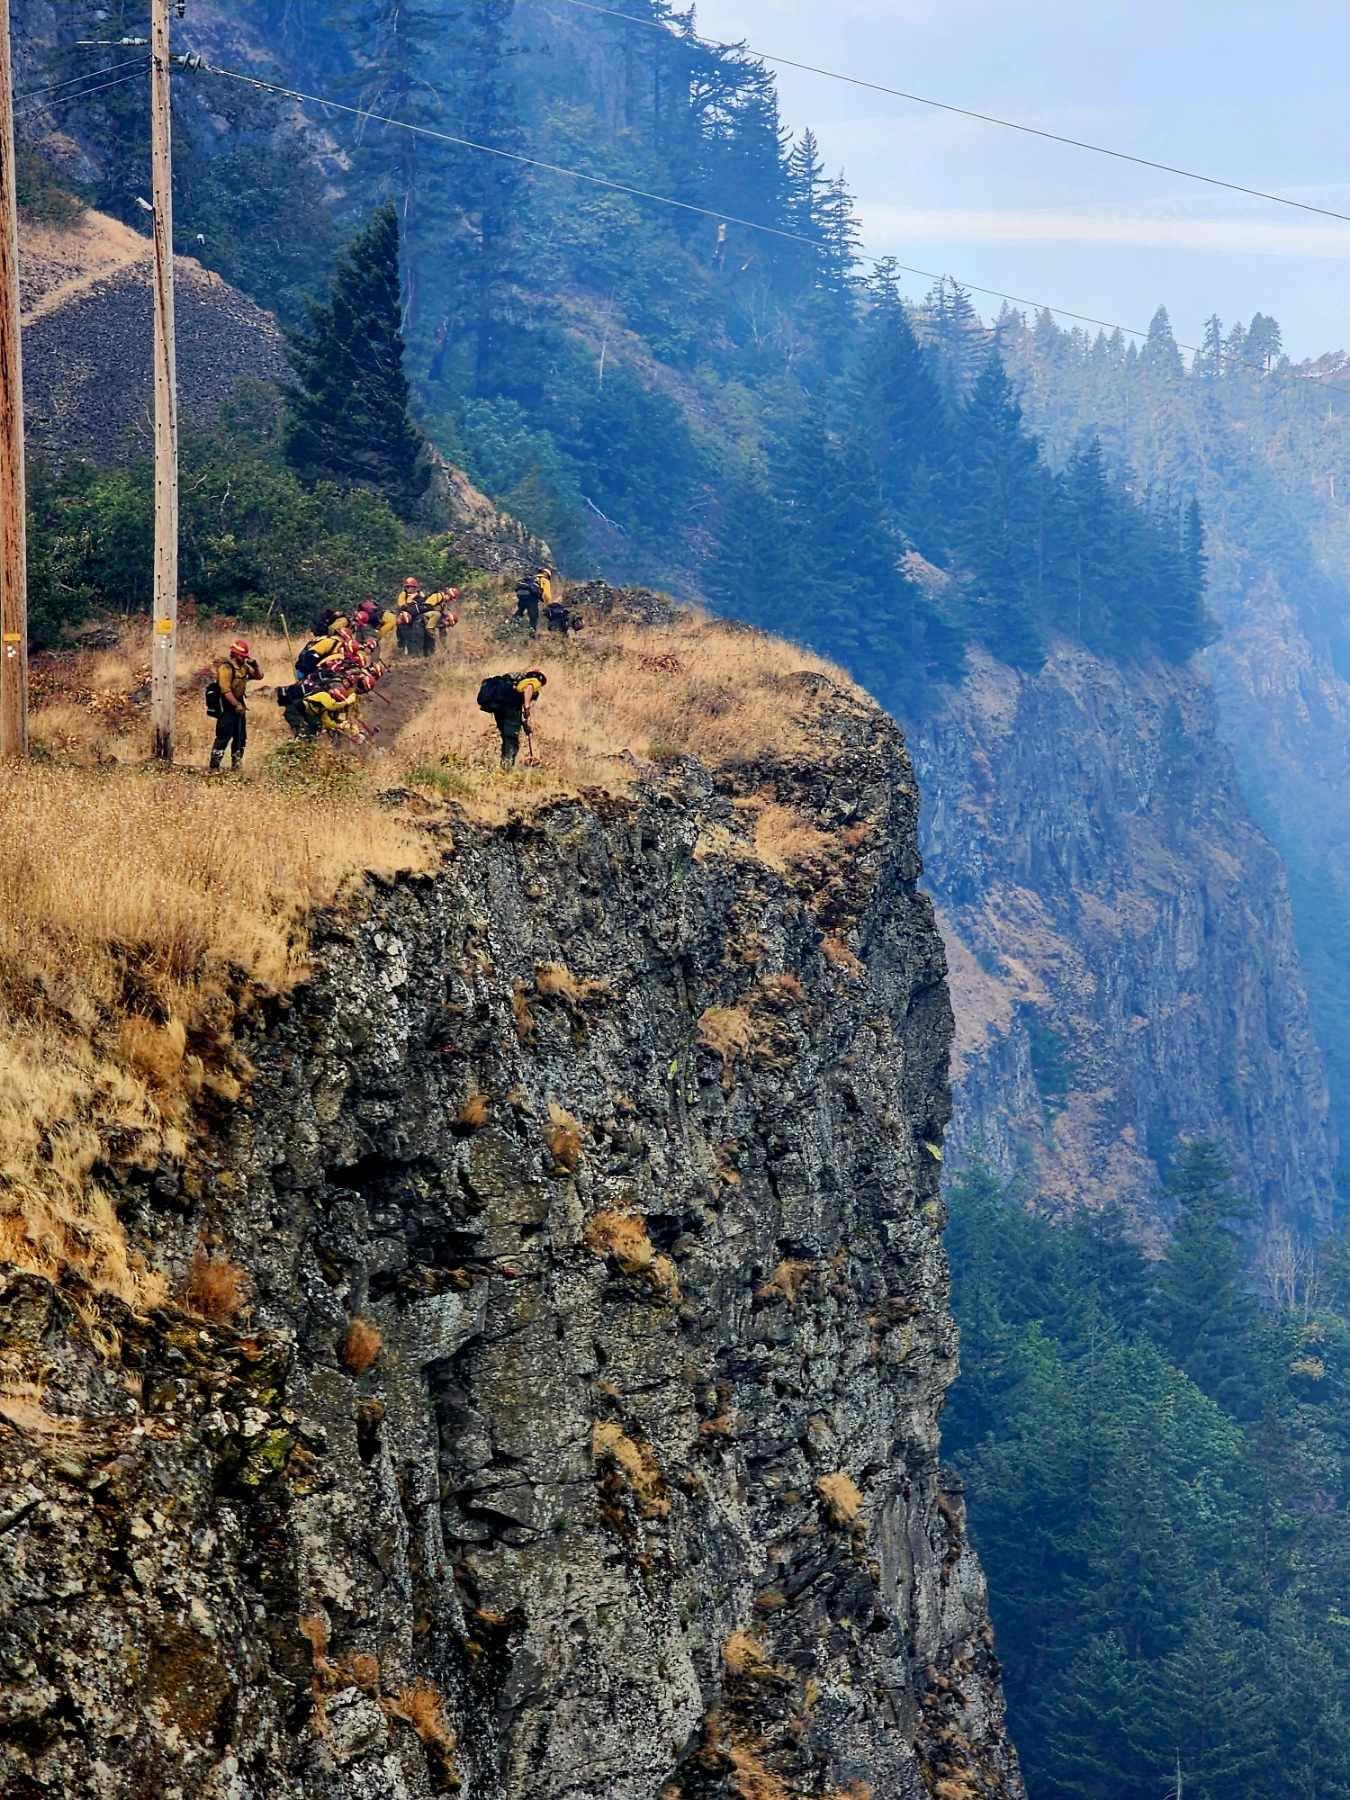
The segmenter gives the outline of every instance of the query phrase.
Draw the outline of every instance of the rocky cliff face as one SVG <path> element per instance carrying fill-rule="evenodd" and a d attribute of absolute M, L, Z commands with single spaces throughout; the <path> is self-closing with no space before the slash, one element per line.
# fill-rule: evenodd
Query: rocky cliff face
<path fill-rule="evenodd" d="M 1215 1134 L 1230 1146 L 1261 1204 L 1286 1223 L 1314 1230 L 1330 1217 L 1333 1155 L 1322 1061 L 1311 1033 L 1280 861 L 1241 805 L 1228 751 L 1217 741 L 1209 690 L 1181 671 L 1159 667 L 1123 670 L 1062 646 L 1039 675 L 1027 678 L 979 656 L 963 689 L 915 736 L 913 747 L 928 805 L 926 846 L 952 966 L 957 1019 L 958 1149 L 968 1152 L 979 1139 L 1006 1169 L 1033 1164 L 1042 1192 L 1065 1205 L 1123 1202 L 1142 1220 L 1156 1224 L 1159 1165 L 1178 1134 Z"/>
<path fill-rule="evenodd" d="M 875 709 L 805 676 L 782 699 L 819 717 L 820 760 L 760 764 L 716 781 L 690 760 L 652 774 L 629 800 L 581 797 L 496 830 L 457 822 L 437 873 L 369 890 L 318 932 L 313 980 L 261 1021 L 250 1051 L 256 1071 L 225 1135 L 204 1140 L 194 1166 L 123 1195 L 134 1236 L 179 1271 L 203 1242 L 247 1268 L 254 1295 L 250 1329 L 234 1331 L 169 1311 L 146 1318 L 25 1277 L 0 1289 L 8 1384 L 0 1395 L 0 1787 L 5 1794 L 265 1800 L 465 1794 L 492 1800 L 1021 1797 L 961 1494 L 938 1462 L 937 1417 L 956 1362 L 937 1194 L 951 1021 L 942 947 L 918 882 L 917 802 L 899 736 Z M 794 882 L 755 857 L 743 803 L 750 793 L 794 807 L 838 847 L 830 869 Z"/>

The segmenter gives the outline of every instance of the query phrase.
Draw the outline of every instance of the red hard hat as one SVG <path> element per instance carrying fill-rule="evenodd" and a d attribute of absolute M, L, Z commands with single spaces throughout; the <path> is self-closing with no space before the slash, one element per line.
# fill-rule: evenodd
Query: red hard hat
<path fill-rule="evenodd" d="M 235 641 L 230 647 L 230 656 L 235 657 L 246 658 L 250 653 L 250 647 L 247 641 L 241 638 Z"/>

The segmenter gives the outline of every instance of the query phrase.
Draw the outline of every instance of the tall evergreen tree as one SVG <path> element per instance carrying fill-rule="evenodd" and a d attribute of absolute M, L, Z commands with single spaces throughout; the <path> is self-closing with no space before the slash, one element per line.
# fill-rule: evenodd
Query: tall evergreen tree
<path fill-rule="evenodd" d="M 1196 1139 L 1185 1144 L 1167 1177 L 1166 1194 L 1177 1212 L 1173 1235 L 1160 1270 L 1156 1304 L 1161 1340 L 1176 1364 L 1206 1393 L 1219 1400 L 1242 1407 L 1241 1372 L 1254 1315 L 1240 1226 L 1252 1219 L 1251 1203 L 1235 1191 L 1228 1157 L 1214 1139 Z"/>
<path fill-rule="evenodd" d="M 381 122 L 384 117 L 442 131 L 454 113 L 454 89 L 442 45 L 458 15 L 456 0 L 336 0 L 330 14 L 332 27 L 348 51 L 351 72 L 337 85 L 361 111 L 348 129 L 352 158 L 351 191 L 369 206 L 393 203 L 405 246 L 405 325 L 414 331 L 420 323 L 426 265 L 447 233 L 453 153 L 421 136 Z"/>
<path fill-rule="evenodd" d="M 307 480 L 376 488 L 406 514 L 429 485 L 429 468 L 422 463 L 423 439 L 410 419 L 408 382 L 404 371 L 398 218 L 393 202 L 382 208 L 353 243 L 337 269 L 327 301 L 309 305 L 307 328 L 291 335 L 288 347 L 293 375 L 287 394 L 285 449 L 288 463 Z"/>
<path fill-rule="evenodd" d="M 1167 308 L 1160 305 L 1150 324 L 1147 340 L 1141 356 L 1141 365 L 1146 373 L 1157 380 L 1168 381 L 1180 379 L 1184 373 L 1184 364 L 1172 330 Z"/>

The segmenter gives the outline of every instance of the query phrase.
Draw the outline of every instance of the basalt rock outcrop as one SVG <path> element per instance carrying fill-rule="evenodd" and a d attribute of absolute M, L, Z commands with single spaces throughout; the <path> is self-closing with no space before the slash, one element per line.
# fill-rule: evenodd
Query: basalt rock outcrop
<path fill-rule="evenodd" d="M 818 719 L 820 754 L 711 774 L 690 759 L 645 772 L 628 798 L 580 795 L 499 828 L 432 821 L 444 854 L 435 873 L 368 888 L 316 927 L 312 978 L 257 1022 L 248 1090 L 191 1164 L 123 1192 L 128 1230 L 179 1278 L 203 1250 L 248 1272 L 252 1314 L 229 1328 L 169 1308 L 147 1316 L 24 1276 L 0 1287 L 10 1401 L 0 1417 L 0 1788 L 9 1797 L 371 1800 L 457 1791 L 486 1800 L 918 1800 L 928 1795 L 1021 1799 L 984 1599 L 958 1485 L 938 1461 L 938 1415 L 956 1364 L 938 1192 L 952 1023 L 942 946 L 918 881 L 917 800 L 899 735 L 876 708 L 803 676 L 781 698 Z M 838 849 L 810 878 L 777 874 L 755 855 L 745 802 L 759 796 L 796 809 Z"/>
<path fill-rule="evenodd" d="M 912 736 L 926 803 L 926 850 L 951 962 L 957 1024 L 958 1155 L 979 1149 L 1008 1171 L 1029 1168 L 1047 1201 L 1067 1207 L 1120 1203 L 1156 1233 L 1162 1172 L 1179 1136 L 1213 1136 L 1224 1142 L 1265 1215 L 1314 1236 L 1331 1218 L 1335 1150 L 1323 1063 L 1312 1031 L 1280 857 L 1253 823 L 1239 793 L 1230 754 L 1217 735 L 1212 695 L 1200 679 L 1174 667 L 1112 665 L 1062 643 L 1037 675 L 1022 675 L 976 652 L 967 679 Z"/>

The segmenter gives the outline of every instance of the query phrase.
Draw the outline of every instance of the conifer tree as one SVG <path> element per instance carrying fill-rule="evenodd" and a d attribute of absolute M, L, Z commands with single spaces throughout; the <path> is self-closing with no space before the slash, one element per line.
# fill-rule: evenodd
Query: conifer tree
<path fill-rule="evenodd" d="M 337 85 L 362 114 L 347 128 L 352 149 L 351 191 L 369 206 L 393 202 L 405 249 L 404 328 L 416 331 L 421 317 L 424 272 L 446 230 L 454 152 L 415 133 L 384 124 L 373 114 L 439 130 L 453 113 L 454 92 L 442 46 L 458 14 L 456 0 L 338 0 L 331 10 L 331 26 L 348 50 L 352 71 Z"/>
<path fill-rule="evenodd" d="M 848 433 L 874 466 L 880 499 L 911 537 L 933 546 L 937 523 L 929 481 L 943 466 L 946 454 L 946 424 L 940 392 L 928 356 L 918 342 L 900 296 L 893 259 L 880 265 L 868 286 L 870 304 L 858 338 L 858 351 L 849 386 Z"/>
<path fill-rule="evenodd" d="M 1159 380 L 1168 381 L 1181 378 L 1184 373 L 1184 364 L 1172 330 L 1167 308 L 1159 305 L 1150 324 L 1147 340 L 1141 355 L 1141 365 L 1147 374 Z"/>
<path fill-rule="evenodd" d="M 1215 313 L 1205 322 L 1201 347 L 1195 361 L 1195 374 L 1202 379 L 1211 382 L 1218 380 L 1223 374 L 1225 352 L 1222 320 Z"/>
<path fill-rule="evenodd" d="M 808 128 L 788 153 L 785 168 L 785 219 L 787 228 L 799 236 L 808 239 L 815 249 L 802 245 L 786 245 L 785 266 L 800 289 L 814 288 L 819 278 L 820 247 L 824 244 L 824 219 L 829 182 L 815 134 Z"/>
<path fill-rule="evenodd" d="M 1160 1270 L 1155 1307 L 1161 1341 L 1174 1361 L 1207 1395 L 1239 1407 L 1245 1402 L 1239 1378 L 1255 1310 L 1246 1279 L 1246 1261 L 1239 1226 L 1252 1218 L 1252 1206 L 1233 1187 L 1231 1166 L 1222 1148 L 1212 1138 L 1187 1141 L 1174 1163 L 1164 1187 L 1177 1212 L 1172 1239 Z"/>
<path fill-rule="evenodd" d="M 429 468 L 422 465 L 423 440 L 410 418 L 401 318 L 399 227 L 394 204 L 389 202 L 354 241 L 336 271 L 327 301 L 309 305 L 307 328 L 292 334 L 287 347 L 294 377 L 286 392 L 285 452 L 288 462 L 306 480 L 376 488 L 399 510 L 407 514 L 429 485 Z"/>
<path fill-rule="evenodd" d="M 954 409 L 966 397 L 987 357 L 987 337 L 968 294 L 954 279 L 944 277 L 935 284 L 925 300 L 919 316 L 923 335 L 935 353 L 939 383 L 948 406 Z"/>
<path fill-rule="evenodd" d="M 1041 586 L 1044 476 L 1036 443 L 1023 429 L 1021 408 L 999 358 L 991 355 L 961 415 L 959 497 L 955 536 L 963 559 L 980 582 L 986 602 L 986 636 L 995 654 L 1017 667 L 1035 669 L 1044 661 L 1044 648 L 1036 622 Z"/>

